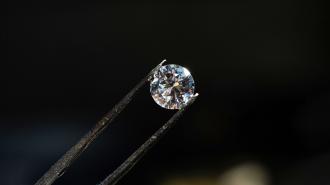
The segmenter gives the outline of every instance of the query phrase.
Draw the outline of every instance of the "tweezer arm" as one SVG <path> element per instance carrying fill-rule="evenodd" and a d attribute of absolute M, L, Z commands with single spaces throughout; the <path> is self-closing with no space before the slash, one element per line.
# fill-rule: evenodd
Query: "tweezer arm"
<path fill-rule="evenodd" d="M 195 94 L 192 98 L 187 104 L 187 105 L 180 109 L 160 128 L 143 144 L 132 154 L 113 172 L 104 179 L 99 185 L 115 185 L 124 175 L 128 173 L 141 158 L 160 140 L 162 136 L 163 136 L 174 126 L 176 122 L 182 115 L 185 110 L 194 102 L 198 95 L 199 94 Z"/>
<path fill-rule="evenodd" d="M 166 60 L 163 60 L 160 64 L 155 67 L 151 72 L 136 85 L 124 98 L 107 113 L 104 116 L 99 122 L 97 122 L 95 126 L 86 134 L 73 146 L 56 162 L 52 165 L 48 171 L 34 184 L 36 185 L 50 185 L 61 176 L 65 173 L 66 169 L 71 166 L 71 165 L 86 149 L 107 127 L 121 112 L 128 104 L 132 99 L 138 90 L 147 82 L 149 78 L 153 73 L 159 69 Z"/>

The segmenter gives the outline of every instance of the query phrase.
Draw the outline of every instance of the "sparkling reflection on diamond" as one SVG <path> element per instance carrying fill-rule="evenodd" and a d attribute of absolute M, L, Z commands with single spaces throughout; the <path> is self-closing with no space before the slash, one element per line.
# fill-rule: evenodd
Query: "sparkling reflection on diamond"
<path fill-rule="evenodd" d="M 157 70 L 154 74 L 150 84 L 150 91 L 153 98 L 157 104 L 164 108 L 171 109 L 180 109 L 193 97 L 194 93 L 195 86 L 193 78 L 190 73 L 187 69 L 181 66 L 175 64 L 163 65 L 158 71 Z"/>

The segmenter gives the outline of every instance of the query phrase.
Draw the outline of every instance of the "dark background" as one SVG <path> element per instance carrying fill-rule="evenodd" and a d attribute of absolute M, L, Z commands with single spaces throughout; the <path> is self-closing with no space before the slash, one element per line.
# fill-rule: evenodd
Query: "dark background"
<path fill-rule="evenodd" d="M 326 6 L 323 2 L 276 0 L 270 1 L 227 1 L 196 3 L 96 3 L 46 1 L 42 2 L 12 1 L 7 3 L 6 27 L 2 36 L 3 42 L 7 44 L 7 50 L 2 90 L 5 94 L 2 104 L 4 108 L 0 118 L 0 185 L 23 185 L 32 184 L 71 146 L 82 136 L 150 70 L 165 58 L 170 62 L 188 67 L 194 77 L 199 98 L 169 134 L 161 140 L 119 184 L 168 185 L 210 185 L 232 185 L 224 182 L 212 182 L 237 166 L 248 164 L 258 166 L 267 178 L 268 184 L 291 185 L 330 185 L 330 78 L 327 51 L 325 21 Z M 96 184 L 112 171 L 175 112 L 163 109 L 154 103 L 147 86 L 139 92 L 134 100 L 116 120 L 114 124 L 105 131 L 55 184 L 61 185 L 84 184 Z"/>

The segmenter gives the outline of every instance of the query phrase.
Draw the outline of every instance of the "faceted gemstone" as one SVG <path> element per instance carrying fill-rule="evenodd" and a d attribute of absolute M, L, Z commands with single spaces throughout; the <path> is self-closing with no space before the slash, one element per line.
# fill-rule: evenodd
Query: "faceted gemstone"
<path fill-rule="evenodd" d="M 195 86 L 193 78 L 190 73 L 187 69 L 181 66 L 175 64 L 163 65 L 158 71 L 157 70 L 154 74 L 150 84 L 150 91 L 153 98 L 157 104 L 164 108 L 169 109 L 180 109 L 193 97 L 194 93 Z"/>

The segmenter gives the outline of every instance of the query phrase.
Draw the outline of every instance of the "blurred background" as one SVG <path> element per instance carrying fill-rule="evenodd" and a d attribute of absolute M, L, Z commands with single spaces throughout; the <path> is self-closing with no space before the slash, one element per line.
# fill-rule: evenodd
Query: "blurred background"
<path fill-rule="evenodd" d="M 149 3 L 100 3 L 41 1 L 43 2 L 13 1 L 7 2 L 6 22 L 1 37 L 7 48 L 4 62 L 9 66 L 2 71 L 3 96 L 0 120 L 0 185 L 31 185 L 67 150 L 76 142 L 142 78 L 155 66 L 165 58 L 168 62 L 185 66 L 191 71 L 196 83 L 196 92 L 200 93 L 199 97 L 174 128 L 118 184 L 123 185 L 139 184 L 148 185 L 325 185 L 330 185 L 330 72 L 326 38 L 326 7 L 323 2 L 311 1 L 307 2 L 290 0 L 252 1 L 241 0 L 195 3 L 173 3 L 169 2 Z M 99 183 L 122 162 L 172 115 L 174 111 L 163 109 L 153 102 L 147 84 L 118 118 L 82 155 L 55 184 L 60 185 L 87 185 Z"/>

